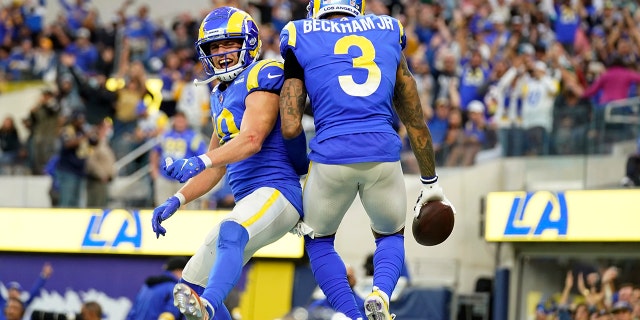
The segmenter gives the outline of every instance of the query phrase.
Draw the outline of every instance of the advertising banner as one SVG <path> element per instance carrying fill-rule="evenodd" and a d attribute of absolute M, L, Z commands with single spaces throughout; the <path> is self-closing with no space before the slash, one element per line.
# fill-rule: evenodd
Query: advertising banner
<path fill-rule="evenodd" d="M 494 192 L 488 194 L 485 209 L 485 240 L 492 242 L 509 242 L 522 241 L 541 242 L 545 241 L 558 242 L 625 242 L 640 241 L 640 233 L 637 228 L 640 223 L 640 190 L 614 189 L 612 190 L 594 190 L 551 192 L 547 191 L 529 192 Z"/>
<path fill-rule="evenodd" d="M 100 209 L 48 209 L 0 208 L 0 251 L 17 252 L 115 254 L 156 255 L 168 256 L 173 255 L 192 255 L 203 242 L 206 236 L 228 213 L 224 211 L 190 210 L 178 212 L 170 219 L 162 223 L 167 230 L 166 236 L 157 239 L 151 227 L 152 210 Z M 289 233 L 281 239 L 259 250 L 254 256 L 266 258 L 299 258 L 303 256 L 303 239 Z"/>

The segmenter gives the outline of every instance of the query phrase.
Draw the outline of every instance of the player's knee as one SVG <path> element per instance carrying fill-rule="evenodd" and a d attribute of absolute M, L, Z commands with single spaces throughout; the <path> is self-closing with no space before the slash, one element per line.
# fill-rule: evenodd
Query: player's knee
<path fill-rule="evenodd" d="M 245 227 L 234 221 L 223 221 L 220 226 L 219 239 L 218 241 L 219 245 L 232 244 L 236 245 L 239 244 L 245 245 L 248 242 L 249 236 L 248 232 Z"/>

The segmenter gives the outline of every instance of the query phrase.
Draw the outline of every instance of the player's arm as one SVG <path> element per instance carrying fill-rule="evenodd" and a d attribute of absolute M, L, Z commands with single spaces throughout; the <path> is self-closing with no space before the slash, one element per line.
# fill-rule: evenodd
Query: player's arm
<path fill-rule="evenodd" d="M 202 196 L 211 190 L 224 176 L 226 172 L 226 167 L 222 166 L 223 167 L 214 167 L 206 169 L 201 173 L 195 176 L 188 181 L 186 183 L 178 192 L 184 197 L 184 203 L 188 203 Z M 219 139 L 214 131 L 210 140 L 208 151 L 209 152 L 218 148 L 219 146 Z"/>
<path fill-rule="evenodd" d="M 402 53 L 400 63 L 397 70 L 394 91 L 393 102 L 399 117 L 405 127 L 410 140 L 411 146 L 417 160 L 419 166 L 420 172 L 423 177 L 436 177 L 435 164 L 435 158 L 431 135 L 424 119 L 423 112 L 415 80 L 408 68 L 406 59 Z"/>
<path fill-rule="evenodd" d="M 292 139 L 303 133 L 303 128 L 301 122 L 303 115 L 306 102 L 307 92 L 304 83 L 304 74 L 303 70 L 292 51 L 288 49 L 285 59 L 285 78 L 280 97 L 280 106 L 281 128 L 284 139 Z"/>
<path fill-rule="evenodd" d="M 442 189 L 439 185 L 435 167 L 435 159 L 431 135 L 424 118 L 415 80 L 408 68 L 406 60 L 402 53 L 401 60 L 396 75 L 396 83 L 394 89 L 394 105 L 400 119 L 406 128 L 410 141 L 413 152 L 417 160 L 421 174 L 422 189 L 414 208 L 414 216 L 418 216 L 422 207 L 427 201 L 440 200 L 450 205 L 455 214 L 455 208 L 445 196 Z"/>
<path fill-rule="evenodd" d="M 302 123 L 302 119 L 306 103 L 307 92 L 304 83 L 304 72 L 302 67 L 299 63 L 292 50 L 287 50 L 285 55 L 284 70 L 284 81 L 280 96 L 279 109 L 281 124 L 281 130 L 289 158 L 292 163 L 297 174 L 302 175 L 306 174 L 308 170 L 309 162 L 306 145 L 306 138 Z"/>
<path fill-rule="evenodd" d="M 214 167 L 205 169 L 199 174 L 190 179 L 178 192 L 154 209 L 152 217 L 152 228 L 158 239 L 160 235 L 165 235 L 166 229 L 160 224 L 169 218 L 183 205 L 200 197 L 205 194 L 215 186 L 222 178 L 226 171 L 226 167 Z M 213 132 L 209 147 L 209 152 L 219 147 L 219 143 L 215 132 Z M 184 165 L 188 165 L 187 161 Z"/>
<path fill-rule="evenodd" d="M 263 142 L 273 129 L 277 120 L 279 98 L 277 94 L 269 91 L 253 91 L 245 98 L 245 110 L 238 135 L 220 147 L 206 153 L 211 160 L 212 167 L 222 166 L 243 160 L 255 154 L 261 150 Z"/>

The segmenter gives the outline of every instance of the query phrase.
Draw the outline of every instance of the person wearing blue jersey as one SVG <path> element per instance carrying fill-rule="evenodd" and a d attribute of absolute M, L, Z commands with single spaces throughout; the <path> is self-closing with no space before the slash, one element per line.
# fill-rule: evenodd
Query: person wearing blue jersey
<path fill-rule="evenodd" d="M 311 162 L 303 193 L 305 245 L 316 281 L 334 308 L 352 319 L 363 318 L 348 283 L 344 264 L 334 247 L 335 234 L 341 221 L 358 194 L 370 220 L 375 240 L 373 290 L 365 299 L 365 312 L 368 319 L 394 319 L 389 310 L 389 297 L 395 287 L 404 263 L 404 231 L 407 208 L 404 177 L 400 162 L 401 140 L 393 127 L 394 108 L 405 127 L 422 176 L 423 187 L 415 207 L 415 215 L 425 202 L 433 200 L 448 201 L 438 183 L 431 135 L 425 123 L 415 80 L 408 69 L 406 60 L 402 52 L 406 42 L 403 27 L 398 20 L 388 16 L 364 15 L 365 0 L 345 0 L 323 1 L 311 0 L 308 18 L 290 22 L 281 30 L 280 38 L 281 54 L 285 60 L 284 82 L 280 97 L 280 112 L 282 133 L 285 139 L 296 140 L 303 131 L 301 122 L 307 94 L 313 111 L 316 136 L 309 142 Z"/>
<path fill-rule="evenodd" d="M 154 210 L 151 224 L 158 238 L 167 232 L 161 223 L 173 215 L 180 206 L 203 195 L 219 182 L 226 173 L 236 204 L 229 214 L 207 236 L 203 244 L 185 266 L 181 282 L 174 287 L 174 303 L 188 319 L 232 319 L 223 301 L 240 278 L 242 267 L 258 249 L 277 240 L 296 227 L 302 215 L 302 193 L 299 175 L 306 173 L 308 165 L 306 158 L 306 145 L 284 140 L 280 132 L 279 95 L 284 77 L 283 64 L 274 60 L 258 60 L 261 44 L 256 23 L 246 12 L 230 7 L 220 7 L 210 12 L 202 22 L 196 47 L 201 62 L 210 78 L 198 83 L 207 83 L 216 79 L 220 81 L 211 92 L 211 113 L 214 129 L 208 152 L 200 155 L 167 163 L 163 170 L 172 178 L 186 183 L 176 194 Z"/>
<path fill-rule="evenodd" d="M 172 119 L 171 129 L 162 134 L 159 143 L 152 149 L 150 154 L 151 174 L 153 181 L 155 205 L 158 205 L 177 192 L 182 186 L 179 182 L 174 180 L 162 170 L 164 163 L 164 159 L 169 158 L 173 160 L 177 160 L 199 155 L 206 152 L 208 148 L 207 144 L 199 133 L 190 128 L 186 115 L 182 112 L 176 112 Z M 194 204 L 190 209 L 199 209 Z M 193 201 L 190 205 L 195 203 Z"/>

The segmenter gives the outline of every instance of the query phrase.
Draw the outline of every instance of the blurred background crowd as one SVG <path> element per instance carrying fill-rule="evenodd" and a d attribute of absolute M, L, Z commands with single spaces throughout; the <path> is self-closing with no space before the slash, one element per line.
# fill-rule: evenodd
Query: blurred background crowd
<path fill-rule="evenodd" d="M 637 139 L 640 43 L 640 12 L 635 1 L 582 0 L 369 0 L 366 8 L 369 13 L 393 15 L 403 23 L 407 36 L 406 56 L 418 83 L 427 122 L 432 132 L 438 166 L 468 166 L 490 157 L 599 154 L 609 152 L 614 142 Z M 45 23 L 46 0 L 14 0 L 5 2 L 0 9 L 0 94 L 18 83 L 36 80 L 47 84 L 39 99 L 26 119 L 5 118 L 0 129 L 1 165 L 3 173 L 50 174 L 57 177 L 51 200 L 62 206 L 77 206 L 77 197 L 68 198 L 54 189 L 76 190 L 85 179 L 97 196 L 105 191 L 104 185 L 117 175 L 130 175 L 143 168 L 151 172 L 150 179 L 162 179 L 157 160 L 181 155 L 179 150 L 169 150 L 175 143 L 157 148 L 143 148 L 133 156 L 131 152 L 166 135 L 185 141 L 196 152 L 201 141 L 191 142 L 194 135 L 206 142 L 212 130 L 207 109 L 209 88 L 193 86 L 192 79 L 204 76 L 194 49 L 199 21 L 209 10 L 205 9 L 198 15 L 177 12 L 171 20 L 154 21 L 149 13 L 154 7 L 125 0 L 116 12 L 99 12 L 89 0 L 58 0 L 62 10 L 55 20 Z M 259 23 L 263 45 L 261 58 L 280 59 L 278 33 L 288 21 L 305 17 L 307 0 L 213 0 L 210 6 L 231 5 L 247 10 Z M 416 162 L 405 139 L 404 169 L 406 173 L 417 173 Z M 625 117 L 621 124 L 605 120 L 609 111 Z M 15 124 L 21 120 L 28 129 L 28 136 L 19 136 Z M 623 184 L 633 187 L 639 178 L 629 173 Z M 142 206 L 152 206 L 155 200 L 151 196 Z M 112 166 L 126 156 L 126 164 Z M 397 130 L 404 137 L 403 129 L 398 123 Z M 631 170 L 639 171 L 635 160 Z M 103 200 L 88 205 L 104 205 Z M 103 195 L 93 199 L 108 199 Z"/>

